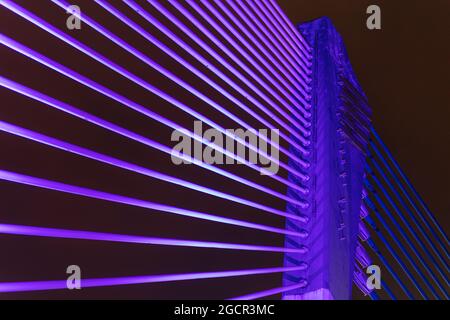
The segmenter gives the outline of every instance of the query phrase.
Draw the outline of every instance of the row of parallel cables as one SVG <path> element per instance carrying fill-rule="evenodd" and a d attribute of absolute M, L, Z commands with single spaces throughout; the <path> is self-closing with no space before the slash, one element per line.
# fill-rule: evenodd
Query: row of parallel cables
<path fill-rule="evenodd" d="M 360 269 L 355 275 L 359 280 L 358 288 L 363 288 L 363 292 L 376 300 L 381 296 L 390 299 L 448 299 L 448 266 L 449 258 L 448 253 L 449 243 L 445 232 L 395 160 L 393 156 L 376 131 L 372 127 L 364 184 L 363 202 L 361 207 L 360 238 L 357 249 L 357 258 Z M 380 264 L 382 283 L 381 287 L 383 294 L 378 294 L 378 290 L 368 290 L 362 280 L 362 270 L 373 263 L 371 256 Z"/>
<path fill-rule="evenodd" d="M 72 103 L 4 75 L 0 75 L 0 87 L 66 116 L 62 119 L 73 118 L 122 138 L 131 145 L 148 147 L 157 153 L 152 166 L 125 160 L 131 156 L 116 156 L 7 121 L 0 120 L 0 132 L 30 141 L 44 148 L 54 149 L 148 178 L 148 188 L 158 189 L 170 184 L 193 196 L 187 203 L 199 205 L 211 196 L 217 201 L 206 210 L 186 208 L 172 203 L 149 200 L 22 172 L 0 169 L 0 179 L 6 182 L 79 197 L 102 201 L 127 207 L 141 208 L 158 217 L 157 213 L 173 215 L 187 219 L 221 225 L 213 232 L 204 232 L 217 239 L 199 240 L 160 236 L 160 232 L 142 235 L 98 231 L 95 227 L 80 229 L 51 227 L 40 225 L 0 223 L 0 234 L 7 235 L 94 242 L 104 242 L 213 250 L 253 252 L 282 254 L 286 252 L 306 253 L 308 248 L 286 248 L 282 246 L 256 244 L 248 239 L 243 243 L 216 240 L 229 238 L 232 228 L 242 228 L 246 233 L 259 232 L 257 239 L 265 239 L 261 233 L 277 236 L 276 243 L 283 243 L 283 237 L 288 234 L 302 239 L 308 236 L 307 232 L 286 230 L 282 226 L 284 217 L 307 223 L 307 217 L 294 215 L 262 202 L 269 197 L 271 203 L 291 203 L 303 208 L 308 206 L 308 202 L 286 196 L 285 189 L 290 186 L 301 194 L 309 193 L 308 187 L 292 183 L 281 174 L 260 175 L 261 167 L 224 148 L 171 118 L 170 114 L 189 117 L 204 124 L 275 164 L 285 173 L 293 174 L 301 181 L 308 181 L 308 157 L 311 151 L 311 48 L 274 1 L 182 1 L 170 0 L 166 2 L 125 0 L 121 3 L 99 0 L 83 3 L 80 14 L 65 0 L 54 0 L 42 10 L 59 10 L 59 25 L 50 22 L 34 3 L 32 11 L 12 0 L 0 1 L 3 11 L 21 18 L 35 32 L 44 32 L 58 46 L 38 50 L 16 38 L 12 29 L 0 34 L 2 48 L 46 69 L 58 81 L 71 81 L 70 91 L 84 90 L 96 95 L 100 101 L 107 101 L 147 120 L 150 133 L 126 127 L 127 121 L 110 120 L 96 108 L 83 105 L 83 96 Z M 82 287 L 97 287 L 239 277 L 275 274 L 307 268 L 306 263 L 290 269 L 277 265 L 283 259 L 269 257 L 264 262 L 269 266 L 234 269 L 199 271 L 186 264 L 186 272 L 145 274 L 114 277 L 82 277 Z M 227 166 L 220 167 L 180 153 L 174 154 L 166 136 L 162 142 L 157 133 L 158 128 L 181 131 L 191 139 L 245 166 L 245 175 Z M 278 129 L 282 142 L 273 146 L 282 156 L 276 157 L 258 149 L 254 144 L 228 131 L 223 119 L 237 127 L 255 131 L 259 128 Z M 40 280 L 13 282 L 9 280 L 0 283 L 0 293 L 66 289 L 66 280 Z M 76 63 L 68 64 L 57 58 L 61 46 L 68 46 L 80 59 L 111 75 L 110 84 L 95 80 L 88 69 L 76 69 Z M 294 288 L 275 287 L 250 293 L 245 286 L 238 291 L 246 294 L 223 293 L 224 298 L 253 299 L 276 295 Z M 159 170 L 157 158 L 169 161 L 171 156 L 190 163 L 188 170 L 198 170 L 199 175 L 181 173 L 173 169 Z M 64 30 L 67 13 L 76 15 L 82 23 L 82 31 Z M 274 215 L 277 227 L 247 218 L 253 213 Z M 135 92 L 158 99 L 164 108 L 149 105 L 146 99 L 134 99 Z M 188 235 L 188 220 L 175 220 L 183 225 L 172 228 Z M 98 44 L 79 39 L 98 39 L 99 43 L 108 43 L 109 50 L 94 49 Z M 133 88 L 131 92 L 112 84 L 125 79 Z M 118 62 L 117 56 L 139 62 L 142 67 L 139 71 L 127 60 Z M 162 60 L 158 62 L 147 49 L 150 45 Z M 145 73 L 158 75 L 164 82 L 144 77 Z M 114 21 L 117 27 L 107 27 L 103 20 Z M 291 168 L 284 159 L 295 161 L 297 169 Z M 294 146 L 302 156 L 296 156 L 288 150 Z M 227 206 L 237 211 L 231 217 L 227 215 Z M 160 256 L 141 259 L 167 259 L 162 250 Z M 35 79 L 41 76 L 30 71 L 26 77 Z M 72 127 L 61 125 L 66 137 Z M 199 181 L 209 180 L 218 185 L 208 186 Z M 239 190 L 246 190 L 251 196 L 237 195 Z M 275 144 L 266 137 L 261 137 L 268 144 Z M 296 287 L 306 286 L 306 281 L 301 281 Z M 165 65 L 177 65 L 176 71 Z M 104 19 L 94 17 L 99 11 Z M 121 37 L 118 29 L 127 31 Z M 203 257 L 207 270 L 209 260 Z M 83 175 L 90 176 L 93 172 L 85 171 Z M 89 32 L 89 37 L 84 38 L 83 32 Z M 241 236 L 243 231 L 232 231 Z M 129 213 L 127 219 L 134 220 Z"/>

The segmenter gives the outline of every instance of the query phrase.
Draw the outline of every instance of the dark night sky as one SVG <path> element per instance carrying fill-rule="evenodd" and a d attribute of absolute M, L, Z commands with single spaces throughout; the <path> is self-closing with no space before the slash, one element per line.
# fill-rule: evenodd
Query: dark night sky
<path fill-rule="evenodd" d="M 450 1 L 444 0 L 416 1 L 318 0 L 278 0 L 279 4 L 294 23 L 311 20 L 321 16 L 329 16 L 345 41 L 351 63 L 374 111 L 374 125 L 410 180 L 438 219 L 445 230 L 449 230 L 450 224 L 450 187 L 448 183 L 450 179 L 450 127 L 448 123 L 450 119 L 449 103 L 450 99 L 449 85 L 450 81 L 450 42 L 448 41 Z M 373 3 L 381 7 L 382 29 L 371 31 L 366 28 L 366 8 Z"/>
<path fill-rule="evenodd" d="M 449 157 L 450 131 L 448 127 L 449 41 L 444 37 L 449 28 L 449 1 L 392 1 L 278 0 L 280 5 L 293 22 L 307 21 L 325 15 L 330 17 L 343 37 L 353 66 L 374 110 L 374 122 L 378 131 L 427 203 L 446 229 L 449 225 Z M 15 236 L 3 236 L 1 245 L 9 258 L 0 267 L 0 281 L 19 281 L 66 278 L 65 268 L 72 263 L 83 266 L 84 277 L 100 277 L 205 271 L 223 269 L 265 267 L 282 264 L 282 254 L 173 248 L 72 240 L 37 239 Z M 7 183 L 0 181 L 0 193 L 4 199 L 0 223 L 20 224 L 127 234 L 248 243 L 282 246 L 284 240 L 282 236 L 164 214 L 140 208 L 135 208 Z M 143 177 L 30 142 L 4 133 L 0 133 L 1 150 L 0 168 L 115 193 L 279 227 L 284 227 L 284 221 L 279 217 L 208 196 Z M 152 149 L 69 116 L 2 88 L 0 92 L 0 119 L 131 162 L 254 200 L 281 210 L 285 208 L 284 201 L 264 196 L 247 186 L 237 184 L 190 166 L 188 170 L 172 165 L 170 158 Z M 172 131 L 165 127 L 4 47 L 0 46 L 0 74 L 167 145 Z M 115 90 L 188 128 L 192 128 L 193 118 L 87 57 L 5 9 L 0 7 L 0 30 L 6 35 Z M 13 295 L 8 298 L 36 297 L 41 298 L 225 298 L 279 286 L 281 279 L 280 275 L 243 278 L 100 289 L 78 292 L 56 292 Z M 234 128 L 235 124 L 112 43 L 86 26 L 82 30 L 70 34 L 154 85 L 162 88 L 228 128 Z M 83 11 L 169 69 L 205 90 L 207 94 L 241 117 L 246 115 L 186 71 L 90 0 L 80 0 Z M 46 0 L 32 1 L 16 0 L 20 4 L 65 32 L 66 13 Z M 382 8 L 382 31 L 370 31 L 365 28 L 366 7 L 376 2 Z M 285 187 L 240 166 L 228 166 L 226 169 L 284 193 Z M 155 36 L 178 52 L 183 52 L 125 5 L 112 1 L 117 7 L 139 24 L 150 29 Z M 223 86 L 229 85 L 193 59 L 187 59 Z M 143 0 L 141 4 L 158 18 L 164 19 Z M 247 120 L 256 128 L 257 122 L 247 116 Z M 182 34 L 172 26 L 174 33 Z"/>

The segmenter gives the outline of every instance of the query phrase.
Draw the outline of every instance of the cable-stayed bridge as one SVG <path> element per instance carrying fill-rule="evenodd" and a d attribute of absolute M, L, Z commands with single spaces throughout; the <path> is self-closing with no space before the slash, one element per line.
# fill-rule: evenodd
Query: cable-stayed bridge
<path fill-rule="evenodd" d="M 0 238 L 7 254 L 6 268 L 0 276 L 1 297 L 50 297 L 55 298 L 102 297 L 249 299 L 281 297 L 285 299 L 347 299 L 364 295 L 374 299 L 448 299 L 448 237 L 401 169 L 371 123 L 371 108 L 349 62 L 342 39 L 329 20 L 323 18 L 294 27 L 275 1 L 109 1 L 101 0 L 80 2 L 81 14 L 65 0 L 51 0 L 45 7 L 35 2 L 1 0 L 1 13 L 8 26 L 0 35 L 2 62 L 1 84 L 3 101 L 0 122 L 1 140 L 5 147 L 0 169 L 1 189 L 4 205 L 0 222 Z M 174 152 L 173 132 L 180 132 L 193 141 L 195 149 L 228 159 L 221 165 Z M 67 289 L 66 266 L 75 264 L 82 269 L 81 291 Z M 278 169 L 274 175 L 236 152 L 241 145 Z M 241 128 L 252 132 L 278 130 L 280 142 L 260 134 L 257 141 L 230 132 L 228 128 Z M 195 120 L 237 146 L 232 150 L 195 128 Z M 367 287 L 368 267 L 375 265 L 381 269 L 381 289 Z M 81 29 L 68 29 L 67 18 L 80 20 Z"/>

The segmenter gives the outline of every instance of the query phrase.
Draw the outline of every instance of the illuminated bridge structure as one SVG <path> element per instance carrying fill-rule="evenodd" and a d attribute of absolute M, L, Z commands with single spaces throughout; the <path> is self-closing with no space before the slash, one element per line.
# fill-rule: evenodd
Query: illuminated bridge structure
<path fill-rule="evenodd" d="M 36 2 L 1 0 L 1 68 L 0 141 L 3 149 L 0 165 L 2 208 L 0 215 L 0 242 L 3 254 L 0 281 L 0 298 L 84 298 L 107 297 L 163 299 L 249 299 L 266 298 L 301 299 L 346 299 L 368 297 L 375 299 L 448 299 L 448 238 L 372 126 L 369 103 L 351 67 L 341 37 L 326 17 L 294 27 L 274 1 L 105 1 L 79 1 L 81 15 L 65 0 L 52 0 L 44 7 Z M 279 168 L 275 175 L 263 169 L 194 129 L 194 121 L 201 121 L 206 130 L 213 128 Z M 212 164 L 174 152 L 173 130 L 180 130 L 194 141 L 194 148 L 208 147 L 210 152 L 241 163 L 233 165 Z M 280 142 L 261 136 L 258 143 L 231 133 L 225 128 L 279 129 Z M 67 290 L 66 267 L 75 264 L 82 270 L 81 290 Z M 381 289 L 368 289 L 366 269 L 373 264 L 381 268 Z M 82 29 L 69 30 L 65 21 L 79 17 Z M 258 149 L 262 142 L 279 151 L 279 155 Z M 171 158 L 192 162 L 175 166 Z"/>

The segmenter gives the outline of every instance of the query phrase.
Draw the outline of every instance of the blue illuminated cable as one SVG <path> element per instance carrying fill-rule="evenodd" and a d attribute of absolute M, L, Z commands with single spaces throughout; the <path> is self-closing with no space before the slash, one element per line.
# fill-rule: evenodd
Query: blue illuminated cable
<path fill-rule="evenodd" d="M 303 49 L 301 45 L 298 45 L 293 42 L 279 24 L 275 15 L 275 13 L 267 1 L 256 2 L 256 3 L 267 18 L 272 27 L 275 27 L 276 31 L 274 29 L 274 34 L 278 33 L 282 37 L 279 40 L 286 42 L 287 40 L 288 45 L 301 57 L 307 56 L 306 57 L 311 59 L 311 55 Z M 306 63 L 308 64 L 309 62 L 307 58 Z"/>
<path fill-rule="evenodd" d="M 383 255 L 381 251 L 376 245 L 374 241 L 371 239 L 366 240 L 366 242 L 369 247 L 379 258 L 383 264 L 383 265 L 389 272 L 405 294 L 407 295 L 410 300 L 414 300 L 414 296 L 413 295 L 400 278 L 398 274 L 397 274 Z M 367 222 L 375 231 L 378 235 L 380 235 L 379 231 L 375 230 L 376 227 L 372 219 L 369 218 Z M 383 236 L 382 242 L 383 241 L 384 237 Z"/>
<path fill-rule="evenodd" d="M 139 174 L 150 177 L 186 188 L 214 196 L 225 200 L 234 202 L 268 212 L 276 214 L 279 210 L 256 202 L 210 188 L 191 182 L 153 170 L 131 163 L 106 155 L 57 139 L 8 123 L 0 121 L 0 130 L 21 137 L 55 148 L 110 165 Z M 282 229 L 279 230 L 273 229 L 279 233 L 290 234 L 297 236 L 304 237 L 308 234 L 304 231 L 298 232 L 293 232 Z"/>
<path fill-rule="evenodd" d="M 388 285 L 386 283 L 384 280 L 381 280 L 382 287 L 386 292 L 391 299 L 393 300 L 397 300 L 395 296 Z"/>
<path fill-rule="evenodd" d="M 206 58 L 157 19 L 144 10 L 144 9 L 132 0 L 124 0 L 124 2 L 144 19 L 159 30 L 175 44 L 195 59 L 202 65 L 206 67 L 210 70 L 260 110 L 272 119 L 284 125 L 284 124 L 278 121 L 276 116 L 257 99 L 250 94 L 217 67 L 214 64 L 211 60 Z M 155 38 L 144 29 L 129 19 L 122 13 L 110 4 L 100 0 L 96 0 L 96 3 L 120 20 L 125 23 L 142 36 L 174 59 L 181 61 L 174 52 Z M 266 119 L 240 101 L 223 89 L 203 76 L 201 72 L 196 72 L 193 67 L 189 70 L 194 73 L 205 81 L 249 114 L 268 127 L 274 127 Z M 305 148 L 311 144 L 309 138 L 311 132 L 308 130 L 303 132 L 305 136 L 294 133 L 292 138 L 282 130 L 280 130 L 280 136 L 284 138 L 291 145 L 298 149 L 302 155 L 308 155 L 311 153 Z M 220 55 L 217 55 L 216 60 L 221 59 Z M 190 66 L 185 63 L 185 67 Z M 190 32 L 189 29 L 184 32 Z M 302 161 L 297 158 L 296 161 Z M 299 143 L 296 142 L 297 138 Z"/>
<path fill-rule="evenodd" d="M 311 62 L 306 59 L 304 54 L 299 51 L 301 50 L 294 50 L 299 48 L 289 46 L 279 33 L 275 31 L 274 26 L 268 18 L 268 13 L 262 5 L 262 1 L 247 1 L 246 3 L 250 9 L 254 12 L 258 20 L 253 21 L 260 21 L 257 26 L 264 27 L 267 32 L 265 34 L 275 45 L 293 58 L 299 64 L 301 68 L 307 70 L 311 66 Z"/>
<path fill-rule="evenodd" d="M 257 131 L 247 123 L 199 91 L 182 79 L 177 76 L 169 70 L 163 67 L 135 48 L 102 26 L 85 14 L 82 14 L 81 20 L 98 32 L 119 46 L 145 63 L 152 68 L 156 70 L 169 79 L 208 104 L 240 125 L 247 129 L 248 129 Z M 262 156 L 279 165 L 283 168 L 295 174 L 302 179 L 307 179 L 306 175 L 290 167 L 286 164 L 274 158 L 263 151 L 250 144 L 247 146 L 253 151 L 261 154 Z M 240 143 L 246 145 L 245 139 L 243 139 L 227 131 L 221 126 L 213 121 L 198 114 L 198 115 L 204 119 L 200 119 L 212 127 Z M 62 8 L 66 9 L 71 6 L 67 2 L 58 0 L 52 0 L 54 3 Z M 273 143 L 266 137 L 262 135 L 258 135 L 268 143 Z M 303 166 L 307 165 L 305 161 L 300 160 L 300 165 Z M 279 147 L 280 151 L 284 148 Z"/>
<path fill-rule="evenodd" d="M 54 108 L 115 133 L 137 142 L 150 147 L 167 154 L 196 165 L 210 171 L 260 191 L 290 202 L 295 201 L 300 207 L 302 204 L 299 200 L 293 199 L 283 194 L 232 173 L 211 165 L 192 157 L 182 154 L 173 154 L 173 149 L 148 138 L 104 120 L 74 107 L 68 104 L 48 96 L 42 93 L 0 76 L 0 86 L 4 87 L 23 95 L 43 103 L 50 107 Z M 300 219 L 306 223 L 308 217 L 300 216 L 296 218 L 292 216 L 293 219 Z M 1 34 L 0 41 L 1 43 Z"/>
<path fill-rule="evenodd" d="M 294 41 L 303 52 L 307 53 L 311 53 L 312 49 L 310 45 L 296 28 L 291 21 L 286 15 L 284 11 L 278 5 L 275 0 L 269 0 L 264 2 L 271 11 L 278 22 Z"/>
<path fill-rule="evenodd" d="M 244 56 L 250 63 L 254 67 L 268 78 L 272 83 L 275 82 L 270 75 L 268 75 L 266 71 L 257 64 L 253 57 L 246 52 L 233 38 L 230 34 L 215 21 L 200 5 L 193 1 L 187 2 L 199 15 L 209 23 L 213 30 L 216 30 L 229 44 L 232 47 Z M 289 94 L 284 88 L 277 84 L 277 89 L 286 97 L 292 102 L 292 106 L 287 105 L 287 110 L 298 119 L 304 118 L 306 114 L 309 118 L 312 114 L 305 108 L 310 108 L 311 103 L 307 101 L 300 95 L 296 95 L 297 99 L 294 99 L 293 95 Z M 300 90 L 304 96 L 309 95 L 301 87 Z M 298 109 L 302 110 L 302 113 L 298 113 L 297 110 Z M 306 83 L 305 88 L 310 87 Z M 175 1 L 168 0 L 171 2 L 175 3 Z M 299 91 L 299 88 L 293 92 Z M 207 7 L 206 1 L 204 4 Z M 301 104 L 298 103 L 299 100 Z"/>
<path fill-rule="evenodd" d="M 280 105 L 263 92 L 257 87 L 245 76 L 228 62 L 204 41 L 196 35 L 179 19 L 174 15 L 159 1 L 148 1 L 152 6 L 168 18 L 174 24 L 200 46 L 216 59 L 220 61 L 222 65 L 226 66 L 230 71 L 276 110 L 293 125 L 293 127 L 286 124 L 278 117 L 272 113 L 277 122 L 282 123 L 284 127 L 293 129 L 293 135 L 299 131 L 303 131 L 310 126 L 310 120 L 303 118 L 295 119 L 289 114 L 276 106 Z M 251 79 L 259 84 L 283 105 L 288 109 L 290 104 L 277 94 L 258 76 L 249 68 L 245 65 L 225 46 L 190 13 L 180 2 L 169 1 L 177 10 L 195 24 L 202 32 L 206 36 L 218 47 L 229 56 L 232 57 L 233 61 L 237 64 L 251 76 Z"/>
<path fill-rule="evenodd" d="M 219 19 L 234 36 L 250 51 L 252 55 L 256 57 L 263 62 L 270 61 L 275 67 L 278 72 L 272 71 L 275 73 L 280 73 L 290 81 L 294 86 L 296 87 L 288 90 L 295 90 L 302 94 L 306 97 L 310 96 L 310 86 L 305 83 L 303 79 L 298 79 L 293 77 L 298 77 L 298 71 L 296 71 L 292 68 L 286 69 L 285 66 L 277 61 L 272 54 L 267 51 L 260 41 L 258 41 L 240 21 L 225 5 L 222 1 L 215 0 L 213 1 L 202 1 L 203 5 L 210 11 L 212 15 Z M 213 2 L 229 17 L 236 26 L 236 29 L 219 10 L 214 7 Z M 300 85 L 306 88 L 307 93 L 302 91 Z M 273 69 L 271 64 L 267 64 L 267 69 Z M 251 40 L 252 44 L 247 41 L 245 37 Z M 259 50 L 266 58 L 262 57 L 258 51 Z M 297 97 L 299 94 L 292 93 Z"/>
<path fill-rule="evenodd" d="M 139 199 L 117 194 L 110 193 L 51 180 L 44 179 L 15 172 L 0 170 L 0 180 L 2 180 L 43 189 L 51 190 L 67 194 L 77 195 L 77 196 L 105 201 L 112 203 L 121 204 L 130 206 L 158 211 L 181 216 L 227 224 L 262 230 L 272 227 L 249 222 L 215 215 L 204 212 L 196 211 L 150 201 Z M 299 248 L 305 252 L 308 250 L 305 246 L 299 244 Z"/>
<path fill-rule="evenodd" d="M 380 300 L 379 296 L 378 295 L 375 290 L 373 290 L 369 293 L 369 297 L 372 299 L 370 300 Z"/>
<path fill-rule="evenodd" d="M 435 299 L 439 299 L 439 295 L 437 293 L 435 289 L 431 284 L 428 279 L 423 273 L 416 263 L 411 257 L 409 253 L 406 249 L 393 231 L 389 226 L 386 221 L 382 216 L 378 209 L 375 214 L 394 242 L 399 248 L 406 258 L 406 260 L 410 263 L 414 270 L 419 276 L 431 292 Z M 390 211 L 376 192 L 371 193 L 385 213 L 389 216 L 392 215 Z M 366 187 L 373 190 L 367 180 Z M 404 231 L 400 228 L 399 232 Z M 417 260 L 421 260 L 419 256 Z"/>
<path fill-rule="evenodd" d="M 27 10 L 8 0 L 3 0 L 0 4 L 15 13 L 85 54 L 114 71 L 123 76 L 182 110 L 202 121 L 209 124 L 215 128 L 214 124 L 209 123 L 209 119 L 203 116 L 185 104 L 130 72 L 126 69 L 118 65 L 89 47 L 69 36 L 37 16 Z M 65 75 L 86 85 L 90 88 L 102 93 L 130 108 L 175 130 L 184 130 L 180 125 L 117 93 L 102 86 L 89 79 L 89 84 L 86 84 L 85 78 L 80 75 L 75 76 L 76 72 L 72 70 L 69 74 L 62 72 Z M 216 144 L 187 130 L 186 129 L 183 133 L 200 142 L 239 162 L 244 164 L 253 170 L 262 172 L 267 170 L 251 163 L 229 151 L 216 145 Z M 270 178 L 276 180 L 301 192 L 306 193 L 308 192 L 307 188 L 297 185 L 278 175 L 267 172 L 263 173 Z M 47 66 L 60 73 L 62 68 L 56 63 L 47 57 Z M 17 42 L 13 41 L 2 34 L 2 39 L 4 44 L 9 45 L 13 44 L 17 46 Z M 29 55 L 32 51 L 28 47 L 25 53 Z M 80 78 L 85 79 L 80 82 Z"/>
<path fill-rule="evenodd" d="M 439 267 L 432 255 L 430 254 L 416 234 L 393 199 L 385 189 L 382 184 L 376 176 L 372 169 L 366 166 L 366 172 L 370 173 L 376 185 L 382 192 L 384 196 L 394 210 L 396 214 L 407 227 L 407 228 L 428 258 L 433 262 L 437 270 L 441 276 L 446 282 L 448 286 L 447 278 Z M 435 276 L 433 272 L 425 262 L 423 258 L 414 245 L 411 240 L 397 221 L 394 215 L 390 214 L 392 213 L 388 211 L 386 212 L 398 231 L 400 232 L 403 238 L 409 245 L 418 258 L 419 261 L 422 265 L 427 271 L 444 295 L 447 300 L 448 296 L 446 290 L 442 286 L 439 281 Z M 375 160 L 371 159 L 371 161 L 374 165 L 378 172 L 388 184 L 394 192 L 396 192 L 392 185 L 388 182 L 387 178 L 378 165 Z M 373 189 L 372 192 L 377 193 Z M 395 194 L 399 197 L 398 193 Z"/>
<path fill-rule="evenodd" d="M 447 246 L 449 245 L 449 241 L 447 236 L 445 232 L 418 193 L 412 185 L 409 180 L 403 172 L 391 153 L 378 134 L 373 127 L 371 131 L 377 142 L 381 147 L 396 170 L 399 174 L 404 183 L 405 183 L 422 207 L 426 213 L 428 217 L 433 223 L 435 227 L 439 232 L 445 241 Z M 388 170 L 391 175 L 398 184 L 401 190 L 410 203 L 418 214 L 422 221 L 428 228 L 433 235 L 437 240 L 445 253 L 446 253 L 447 257 L 449 256 L 446 247 L 441 241 L 439 237 L 429 223 L 425 218 L 421 210 L 420 211 L 403 186 L 400 179 L 397 177 L 386 161 L 384 161 L 384 164 Z M 371 144 L 375 147 L 374 143 Z"/>
<path fill-rule="evenodd" d="M 443 265 L 448 269 L 448 264 L 442 256 L 438 249 L 436 247 L 433 241 L 430 237 L 428 232 L 424 228 L 423 223 L 419 222 L 408 206 L 400 195 L 397 190 L 393 185 L 398 186 L 411 205 L 417 210 L 414 211 L 419 212 L 410 198 L 408 194 L 399 181 L 391 169 L 381 153 L 373 142 L 371 142 L 371 148 L 374 152 L 376 157 L 382 162 L 384 166 L 388 171 L 394 182 L 394 185 L 390 184 L 396 195 L 399 201 L 406 211 L 416 227 L 420 230 L 424 238 L 435 254 Z M 447 250 L 441 242 L 437 235 L 432 233 L 437 242 L 446 254 L 448 260 L 449 256 Z M 385 181 L 389 181 L 386 175 Z"/>
<path fill-rule="evenodd" d="M 381 231 L 376 225 L 373 219 L 369 215 L 365 219 L 378 235 L 380 239 L 397 262 L 403 269 L 405 273 L 411 282 L 425 300 L 428 300 L 428 297 L 409 270 L 407 266 L 405 265 L 395 251 L 381 232 Z M 364 200 L 370 209 L 374 212 L 376 216 L 388 233 L 389 235 L 403 253 L 406 258 L 410 260 L 408 253 L 406 254 L 402 244 L 398 242 L 395 235 L 386 223 L 376 208 L 374 203 L 367 197 Z M 411 263 L 414 267 L 416 264 Z"/>
<path fill-rule="evenodd" d="M 278 47 L 276 41 L 270 37 L 269 38 L 270 33 L 263 23 L 260 22 L 257 16 L 250 7 L 250 2 L 237 1 L 235 2 L 229 2 L 230 6 L 237 12 L 236 7 L 236 3 L 242 10 L 240 16 L 244 17 L 248 17 L 252 24 L 261 31 L 261 33 L 263 36 L 263 41 L 269 40 L 281 55 L 295 68 L 300 70 L 306 66 L 302 65 L 303 62 L 290 56 L 290 54 L 286 51 L 284 47 Z"/>
<path fill-rule="evenodd" d="M 147 31 L 138 24 L 129 18 L 110 4 L 99 0 L 95 0 L 101 7 L 148 41 L 157 47 L 163 52 L 169 56 L 175 61 L 201 79 L 207 84 L 247 113 L 257 120 L 267 128 L 273 128 L 274 126 L 250 107 L 245 104 L 239 99 L 226 90 L 216 82 L 206 75 L 180 55 Z M 188 54 L 197 59 L 205 66 L 210 63 L 186 43 L 180 43 L 178 40 L 177 45 L 184 49 Z M 281 129 L 279 133 L 281 137 L 299 150 L 301 154 L 306 156 L 310 154 L 308 150 L 302 146 L 298 145 L 290 136 Z M 305 168 L 309 167 L 309 163 L 294 154 L 282 146 L 278 145 L 279 150 Z M 219 112 L 220 111 L 244 127 L 250 126 L 221 106 Z M 193 93 L 197 92 L 201 97 L 207 97 L 196 90 L 188 89 Z M 148 59 L 140 54 L 136 55 L 144 60 Z M 218 106 L 217 104 L 208 98 L 207 100 Z M 127 44 L 123 47 L 129 47 Z"/>

